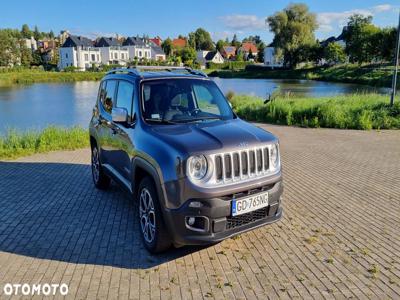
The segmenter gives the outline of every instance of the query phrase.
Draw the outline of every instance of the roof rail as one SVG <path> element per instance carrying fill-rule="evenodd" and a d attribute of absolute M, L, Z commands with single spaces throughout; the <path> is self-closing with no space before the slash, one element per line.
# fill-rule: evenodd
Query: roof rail
<path fill-rule="evenodd" d="M 111 70 L 106 73 L 107 75 L 111 74 L 124 73 L 130 74 L 138 76 L 140 76 L 139 72 L 135 69 L 133 68 L 129 68 L 130 67 L 126 68 L 116 68 Z"/>
<path fill-rule="evenodd" d="M 163 70 L 169 72 L 178 71 L 182 71 L 186 72 L 190 74 L 204 77 L 208 77 L 206 74 L 201 71 L 197 70 L 194 70 L 188 67 L 166 66 L 143 66 L 139 65 L 137 66 L 125 68 L 119 68 L 113 69 L 105 74 L 127 73 L 132 75 L 141 76 L 141 71 L 151 70 L 155 71 L 159 70 Z"/>

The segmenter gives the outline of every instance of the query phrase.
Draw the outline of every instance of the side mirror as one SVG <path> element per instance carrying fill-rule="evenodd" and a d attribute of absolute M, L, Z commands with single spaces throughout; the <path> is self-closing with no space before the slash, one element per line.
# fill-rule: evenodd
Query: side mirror
<path fill-rule="evenodd" d="M 128 113 L 126 109 L 124 108 L 113 108 L 112 111 L 112 121 L 116 123 L 126 123 L 128 120 Z"/>

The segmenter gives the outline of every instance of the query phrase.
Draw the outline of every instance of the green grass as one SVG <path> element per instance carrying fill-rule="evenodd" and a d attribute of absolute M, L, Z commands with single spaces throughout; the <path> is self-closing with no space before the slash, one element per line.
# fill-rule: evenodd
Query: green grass
<path fill-rule="evenodd" d="M 33 154 L 58 150 L 72 150 L 87 147 L 89 146 L 89 136 L 87 131 L 79 127 L 67 128 L 49 127 L 41 131 L 30 131 L 22 133 L 15 130 L 9 130 L 4 136 L 0 136 L 0 160 L 10 159 Z"/>
<path fill-rule="evenodd" d="M 231 78 L 269 79 L 302 79 L 326 81 L 337 82 L 350 83 L 365 84 L 380 87 L 390 87 L 392 81 L 393 67 L 387 66 L 383 66 L 365 65 L 361 66 L 352 64 L 348 64 L 331 67 L 324 67 L 286 70 L 274 69 L 274 70 L 262 68 L 254 66 L 245 70 L 210 70 L 208 75 L 212 77 Z M 400 89 L 400 84 L 398 86 Z"/>
<path fill-rule="evenodd" d="M 360 129 L 364 130 L 377 129 L 400 129 L 400 99 L 396 99 L 395 106 L 389 107 L 389 97 L 375 94 L 355 94 L 318 98 L 286 97 L 279 97 L 272 101 L 272 103 L 264 104 L 262 99 L 256 97 L 241 95 L 236 95 L 232 97 L 231 101 L 233 108 L 240 117 L 249 121 L 264 122 L 276 124 L 301 126 L 302 127 L 319 127 L 349 129 Z"/>
<path fill-rule="evenodd" d="M 0 72 L 0 86 L 9 86 L 15 84 L 28 84 L 40 82 L 64 82 L 87 81 L 93 81 L 100 80 L 105 74 L 101 72 L 60 72 L 48 71 L 36 70 L 22 69 L 20 70 L 13 70 Z"/>

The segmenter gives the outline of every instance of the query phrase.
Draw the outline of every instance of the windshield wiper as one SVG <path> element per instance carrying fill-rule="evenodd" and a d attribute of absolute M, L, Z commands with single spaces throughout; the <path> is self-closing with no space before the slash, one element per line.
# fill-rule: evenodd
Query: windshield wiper
<path fill-rule="evenodd" d="M 222 118 L 223 117 L 213 116 L 205 116 L 205 117 L 185 119 L 175 119 L 174 122 L 178 123 L 193 122 L 207 120 L 221 120 Z"/>
<path fill-rule="evenodd" d="M 176 122 L 168 121 L 169 120 L 158 119 L 148 118 L 144 120 L 147 122 L 152 122 L 160 124 L 176 124 Z"/>

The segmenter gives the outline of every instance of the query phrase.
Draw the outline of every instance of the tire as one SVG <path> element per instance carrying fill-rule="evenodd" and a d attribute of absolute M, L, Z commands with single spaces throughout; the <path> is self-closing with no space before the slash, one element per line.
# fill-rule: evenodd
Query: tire
<path fill-rule="evenodd" d="M 98 189 L 103 190 L 107 189 L 109 187 L 111 179 L 105 174 L 101 164 L 100 159 L 99 152 L 97 147 L 96 145 L 92 147 L 91 158 L 91 163 L 92 177 L 94 184 Z"/>
<path fill-rule="evenodd" d="M 164 222 L 158 196 L 153 182 L 149 177 L 145 177 L 140 183 L 137 196 L 139 203 L 138 213 L 139 213 L 139 225 L 143 241 L 146 248 L 149 252 L 154 254 L 162 252 L 170 248 L 171 244 L 171 239 Z"/>

